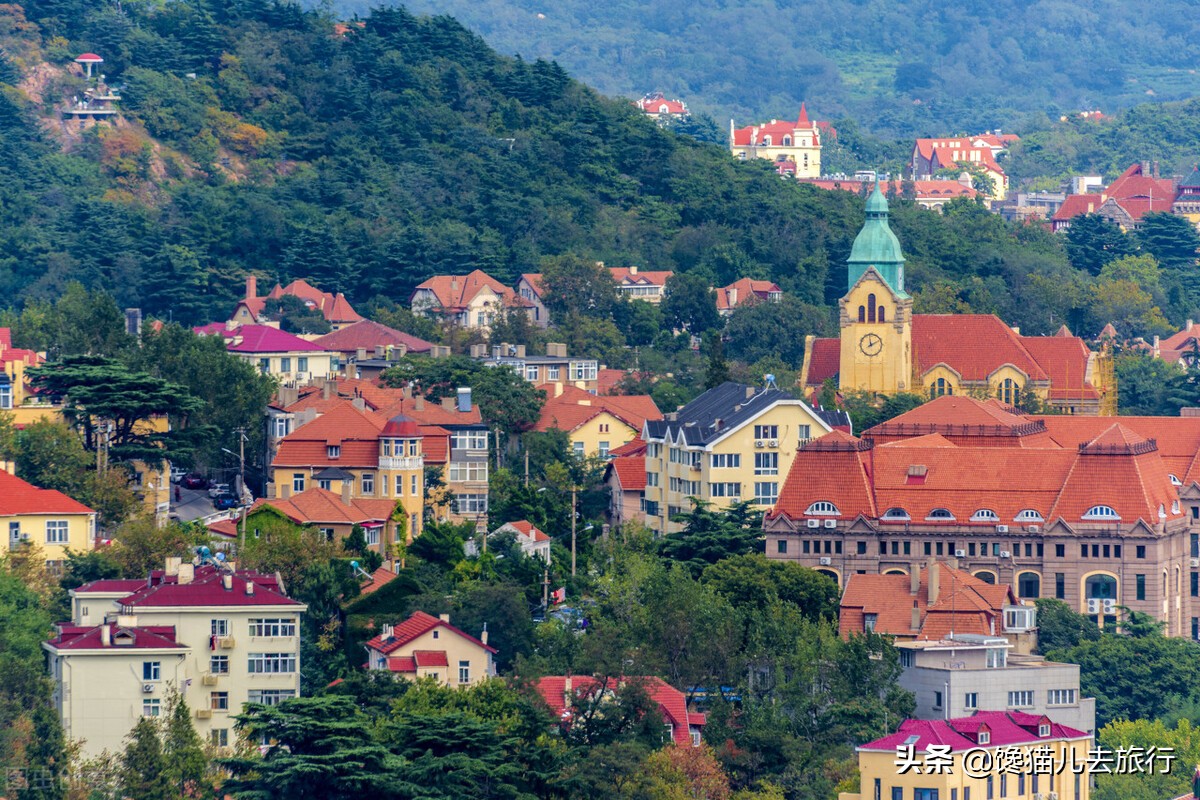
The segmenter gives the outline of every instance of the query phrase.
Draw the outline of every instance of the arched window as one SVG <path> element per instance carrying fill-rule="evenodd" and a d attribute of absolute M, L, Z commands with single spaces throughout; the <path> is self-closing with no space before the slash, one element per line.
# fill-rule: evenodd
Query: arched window
<path fill-rule="evenodd" d="M 1089 509 L 1083 516 L 1083 520 L 1120 520 L 1119 514 L 1111 507 L 1107 505 L 1095 505 Z"/>
<path fill-rule="evenodd" d="M 863 323 L 866 321 L 866 311 L 864 306 L 860 305 L 858 308 L 858 322 Z"/>
<path fill-rule="evenodd" d="M 929 514 L 926 519 L 929 520 L 954 520 L 955 518 L 953 514 L 948 509 L 942 508 L 935 508 L 929 512 Z"/>
<path fill-rule="evenodd" d="M 994 573 L 989 571 L 981 571 L 973 574 L 973 577 L 977 578 L 985 583 L 992 584 L 996 584 L 996 577 Z"/>
<path fill-rule="evenodd" d="M 1044 516 L 1034 509 L 1025 509 L 1018 513 L 1015 519 L 1019 522 L 1040 522 L 1044 521 Z"/>
<path fill-rule="evenodd" d="M 772 142 L 772 137 L 769 135 L 765 135 L 763 138 L 763 146 L 771 146 Z"/>
<path fill-rule="evenodd" d="M 888 509 L 883 516 L 883 520 L 891 520 L 906 521 L 910 519 L 910 515 L 905 509 L 893 507 Z"/>
<path fill-rule="evenodd" d="M 840 586 L 840 579 L 837 573 L 831 570 L 825 569 L 818 569 L 817 572 L 831 578 L 834 582 Z"/>
<path fill-rule="evenodd" d="M 886 315 L 885 306 L 880 305 L 877 310 L 877 321 L 881 323 L 886 322 Z"/>
<path fill-rule="evenodd" d="M 937 378 L 933 383 L 930 390 L 930 395 L 931 399 L 947 395 L 953 395 L 953 386 L 944 378 Z"/>
<path fill-rule="evenodd" d="M 867 316 L 869 322 L 874 323 L 876 320 L 876 298 L 873 293 L 868 295 Z"/>
<path fill-rule="evenodd" d="M 833 503 L 826 501 L 818 501 L 809 506 L 805 513 L 808 515 L 824 515 L 833 516 L 840 515 L 840 512 Z"/>
<path fill-rule="evenodd" d="M 1017 582 L 1018 596 L 1022 598 L 1036 598 L 1040 597 L 1040 576 L 1035 572 L 1026 571 L 1018 573 L 1017 578 Z"/>
<path fill-rule="evenodd" d="M 783 146 L 790 146 L 792 143 L 792 137 L 785 135 L 782 139 Z"/>
<path fill-rule="evenodd" d="M 998 397 L 1003 404 L 1011 406 L 1016 405 L 1019 401 L 1019 387 L 1017 383 L 1010 378 L 1006 378 L 999 386 Z"/>
<path fill-rule="evenodd" d="M 1169 478 L 1171 483 L 1176 486 L 1181 486 L 1182 484 L 1181 480 L 1174 474 L 1169 474 Z"/>
<path fill-rule="evenodd" d="M 1085 583 L 1085 597 L 1088 599 L 1106 599 L 1115 600 L 1117 597 L 1117 580 L 1111 576 L 1100 574 L 1096 574 L 1088 577 Z"/>
<path fill-rule="evenodd" d="M 971 521 L 980 522 L 999 522 L 999 515 L 994 511 L 990 509 L 979 509 L 970 517 Z"/>

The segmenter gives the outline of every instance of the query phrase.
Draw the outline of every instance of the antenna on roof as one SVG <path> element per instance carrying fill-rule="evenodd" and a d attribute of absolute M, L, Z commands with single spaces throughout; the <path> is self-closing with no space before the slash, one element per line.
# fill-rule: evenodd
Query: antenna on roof
<path fill-rule="evenodd" d="M 765 389 L 777 389 L 776 379 L 774 374 L 769 373 L 764 375 Z"/>
<path fill-rule="evenodd" d="M 364 569 L 361 566 L 357 560 L 355 560 L 350 562 L 350 566 L 352 570 L 353 574 L 368 580 L 373 580 L 373 576 Z"/>
<path fill-rule="evenodd" d="M 225 555 L 222 551 L 213 554 L 208 546 L 200 546 L 195 550 L 199 566 L 209 565 L 213 567 L 219 572 L 226 574 L 234 574 L 235 571 L 230 564 L 226 562 Z"/>

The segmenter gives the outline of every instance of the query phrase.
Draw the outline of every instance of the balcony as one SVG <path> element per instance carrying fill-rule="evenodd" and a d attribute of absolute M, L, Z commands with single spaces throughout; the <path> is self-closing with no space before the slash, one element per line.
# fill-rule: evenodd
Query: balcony
<path fill-rule="evenodd" d="M 381 456 L 378 461 L 380 470 L 422 470 L 424 466 L 423 460 L 423 456 L 409 456 L 405 457 L 387 456 Z"/>

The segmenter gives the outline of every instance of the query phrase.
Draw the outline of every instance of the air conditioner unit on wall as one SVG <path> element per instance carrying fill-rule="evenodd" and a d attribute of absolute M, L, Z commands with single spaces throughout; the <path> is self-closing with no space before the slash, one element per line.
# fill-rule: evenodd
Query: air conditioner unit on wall
<path fill-rule="evenodd" d="M 773 439 L 768 441 L 768 446 L 772 448 L 776 448 L 779 444 L 778 440 Z"/>
<path fill-rule="evenodd" d="M 999 533 L 1007 533 L 1009 530 L 1009 526 L 1004 524 L 996 525 L 996 531 Z"/>
<path fill-rule="evenodd" d="M 196 709 L 195 716 L 199 719 L 208 719 L 212 718 L 212 709 Z"/>
<path fill-rule="evenodd" d="M 824 521 L 824 527 L 826 528 L 833 529 L 837 527 L 837 521 L 832 519 L 828 519 Z"/>
<path fill-rule="evenodd" d="M 966 550 L 958 549 L 954 551 L 955 558 L 966 558 Z"/>
<path fill-rule="evenodd" d="M 214 686 L 218 684 L 218 679 L 217 675 L 209 673 L 202 676 L 202 684 L 206 686 Z"/>
<path fill-rule="evenodd" d="M 219 640 L 219 645 L 221 649 L 231 649 L 235 647 L 235 638 L 231 637 L 221 637 Z"/>
<path fill-rule="evenodd" d="M 1000 557 L 1003 558 L 1011 558 L 1013 554 L 1009 551 L 1001 551 L 1000 553 Z"/>
<path fill-rule="evenodd" d="M 765 446 L 765 442 L 762 440 L 756 440 L 754 444 L 755 448 L 762 448 Z"/>
<path fill-rule="evenodd" d="M 1190 567 L 1195 568 L 1200 567 L 1200 558 L 1190 558 Z"/>
<path fill-rule="evenodd" d="M 819 528 L 821 521 L 817 519 L 808 519 L 807 524 L 808 528 Z"/>
<path fill-rule="evenodd" d="M 1040 533 L 1040 526 L 1035 524 L 1033 525 L 1029 525 L 1025 527 L 1026 532 L 1033 533 Z"/>
<path fill-rule="evenodd" d="M 142 689 L 143 693 L 153 693 L 156 687 L 154 683 L 146 683 L 142 685 Z"/>
<path fill-rule="evenodd" d="M 821 557 L 819 560 L 819 564 L 822 566 L 830 566 L 832 563 L 832 559 L 829 557 Z"/>

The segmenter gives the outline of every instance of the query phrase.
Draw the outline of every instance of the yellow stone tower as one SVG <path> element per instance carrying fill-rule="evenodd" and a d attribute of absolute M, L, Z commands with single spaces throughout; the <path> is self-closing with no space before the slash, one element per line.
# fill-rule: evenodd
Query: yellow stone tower
<path fill-rule="evenodd" d="M 912 299 L 904 290 L 904 260 L 899 242 L 888 225 L 888 204 L 877 184 L 866 204 L 866 222 L 855 240 L 848 261 L 848 292 L 840 301 L 840 387 L 843 391 L 860 390 L 888 394 L 913 390 Z"/>

